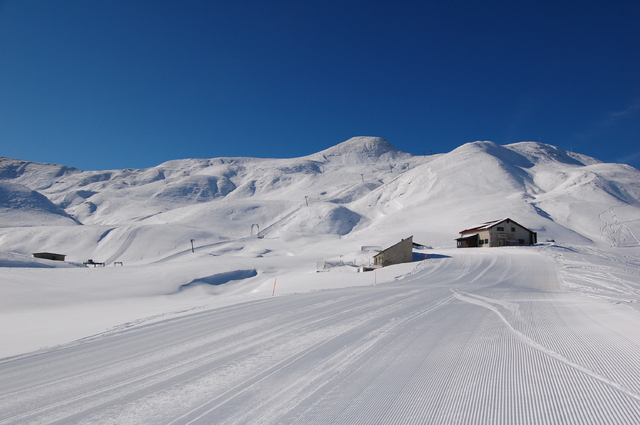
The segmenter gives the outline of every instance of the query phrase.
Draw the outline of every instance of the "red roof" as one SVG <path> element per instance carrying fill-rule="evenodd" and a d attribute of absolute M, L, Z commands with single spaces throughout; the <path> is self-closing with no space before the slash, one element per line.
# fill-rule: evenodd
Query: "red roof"
<path fill-rule="evenodd" d="M 505 219 L 501 219 L 488 222 L 482 224 L 482 225 L 472 228 L 464 230 L 459 232 L 462 236 L 463 233 L 471 232 L 475 232 L 483 230 L 486 230 L 508 220 L 513 223 L 531 232 L 533 232 L 532 231 L 516 222 L 514 220 L 507 218 L 503 218 Z"/>

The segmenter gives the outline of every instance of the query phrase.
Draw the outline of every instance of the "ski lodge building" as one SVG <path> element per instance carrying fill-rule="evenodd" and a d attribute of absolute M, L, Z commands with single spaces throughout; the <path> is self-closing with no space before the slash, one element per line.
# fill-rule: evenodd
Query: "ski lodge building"
<path fill-rule="evenodd" d="M 464 230 L 460 232 L 460 237 L 456 239 L 458 248 L 483 247 L 514 246 L 529 246 L 537 243 L 537 233 L 532 231 L 512 220 L 508 218 L 489 222 L 474 228 Z"/>
<path fill-rule="evenodd" d="M 33 257 L 36 258 L 51 260 L 56 261 L 65 261 L 66 255 L 62 254 L 53 253 L 47 252 L 39 252 L 37 253 L 32 253 Z"/>
<path fill-rule="evenodd" d="M 402 240 L 396 244 L 380 252 L 373 257 L 375 266 L 384 267 L 391 265 L 403 263 L 412 262 L 413 236 L 407 238 Z"/>

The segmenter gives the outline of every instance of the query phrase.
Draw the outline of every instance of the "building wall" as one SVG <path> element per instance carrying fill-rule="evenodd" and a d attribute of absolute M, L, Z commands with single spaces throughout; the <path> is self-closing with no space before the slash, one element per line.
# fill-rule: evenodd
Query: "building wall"
<path fill-rule="evenodd" d="M 476 234 L 478 235 L 478 247 L 490 247 L 522 245 L 527 246 L 537 242 L 534 233 L 510 220 L 506 220 L 503 222 L 495 225 L 488 229 L 480 230 L 471 230 L 465 233 L 461 233 L 461 237 Z"/>
<path fill-rule="evenodd" d="M 43 259 L 45 259 L 57 261 L 65 261 L 65 259 L 66 255 L 53 253 L 45 252 L 41 252 L 39 253 L 32 253 L 33 257 Z"/>
<path fill-rule="evenodd" d="M 409 262 L 413 261 L 413 244 L 412 237 L 403 240 L 397 244 L 390 247 L 381 252 L 374 257 L 375 264 L 383 267 L 391 265 Z"/>
<path fill-rule="evenodd" d="M 483 230 L 478 232 L 478 234 L 480 241 L 479 246 L 482 247 L 490 247 L 491 239 L 490 231 L 488 230 Z"/>
<path fill-rule="evenodd" d="M 530 238 L 531 240 L 530 231 L 511 221 L 506 221 L 496 225 L 489 229 L 490 231 L 490 246 L 494 247 L 514 245 L 515 244 L 508 241 L 518 241 L 515 245 L 530 245 Z"/>

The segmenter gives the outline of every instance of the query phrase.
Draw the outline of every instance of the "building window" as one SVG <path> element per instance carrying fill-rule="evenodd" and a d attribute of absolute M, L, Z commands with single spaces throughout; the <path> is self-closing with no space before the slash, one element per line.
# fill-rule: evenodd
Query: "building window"
<path fill-rule="evenodd" d="M 484 241 L 485 244 L 488 244 L 489 242 L 488 238 L 487 240 L 486 238 Z"/>
<path fill-rule="evenodd" d="M 511 227 L 511 232 L 515 232 L 516 230 L 516 228 L 515 227 Z"/>
<path fill-rule="evenodd" d="M 504 227 L 497 227 L 497 231 L 504 231 Z"/>

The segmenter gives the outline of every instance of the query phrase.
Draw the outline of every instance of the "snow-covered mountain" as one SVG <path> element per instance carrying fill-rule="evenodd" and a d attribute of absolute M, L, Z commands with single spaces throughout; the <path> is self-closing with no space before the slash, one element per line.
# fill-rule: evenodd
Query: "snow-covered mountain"
<path fill-rule="evenodd" d="M 452 246 L 460 230 L 494 219 L 509 217 L 539 233 L 539 240 L 553 239 L 567 242 L 621 246 L 639 244 L 640 227 L 640 171 L 627 165 L 602 163 L 595 159 L 542 143 L 524 142 L 502 146 L 491 142 L 468 143 L 447 154 L 416 156 L 399 151 L 381 137 L 355 137 L 328 149 L 305 157 L 289 159 L 227 158 L 173 160 L 151 168 L 84 172 L 70 167 L 0 158 L 0 250 L 26 254 L 46 250 L 66 253 L 72 262 L 95 256 L 112 261 L 158 261 L 183 251 L 184 241 L 192 238 L 212 244 L 233 241 L 253 235 L 286 240 L 314 236 L 335 238 L 382 245 L 408 235 L 398 234 L 399 229 L 410 228 L 415 240 L 432 246 Z M 141 256 L 151 245 L 155 254 Z"/>
<path fill-rule="evenodd" d="M 502 146 L 489 142 L 468 143 L 444 155 L 415 156 L 399 151 L 381 138 L 357 137 L 307 157 L 288 159 L 229 158 L 173 160 L 145 170 L 82 171 L 62 166 L 0 158 L 0 362 L 0 414 L 6 423 L 79 422 L 266 423 L 411 423 L 638 423 L 640 418 L 639 315 L 640 274 L 640 171 L 626 165 L 610 164 L 544 144 L 525 142 Z M 458 231 L 507 216 L 537 232 L 540 243 L 532 247 L 454 249 Z M 377 246 L 387 247 L 409 236 L 426 247 L 415 247 L 411 262 L 360 273 L 360 266 L 370 265 Z M 34 258 L 31 253 L 42 250 L 68 255 L 65 262 Z M 79 263 L 92 259 L 109 267 L 86 267 Z"/>

